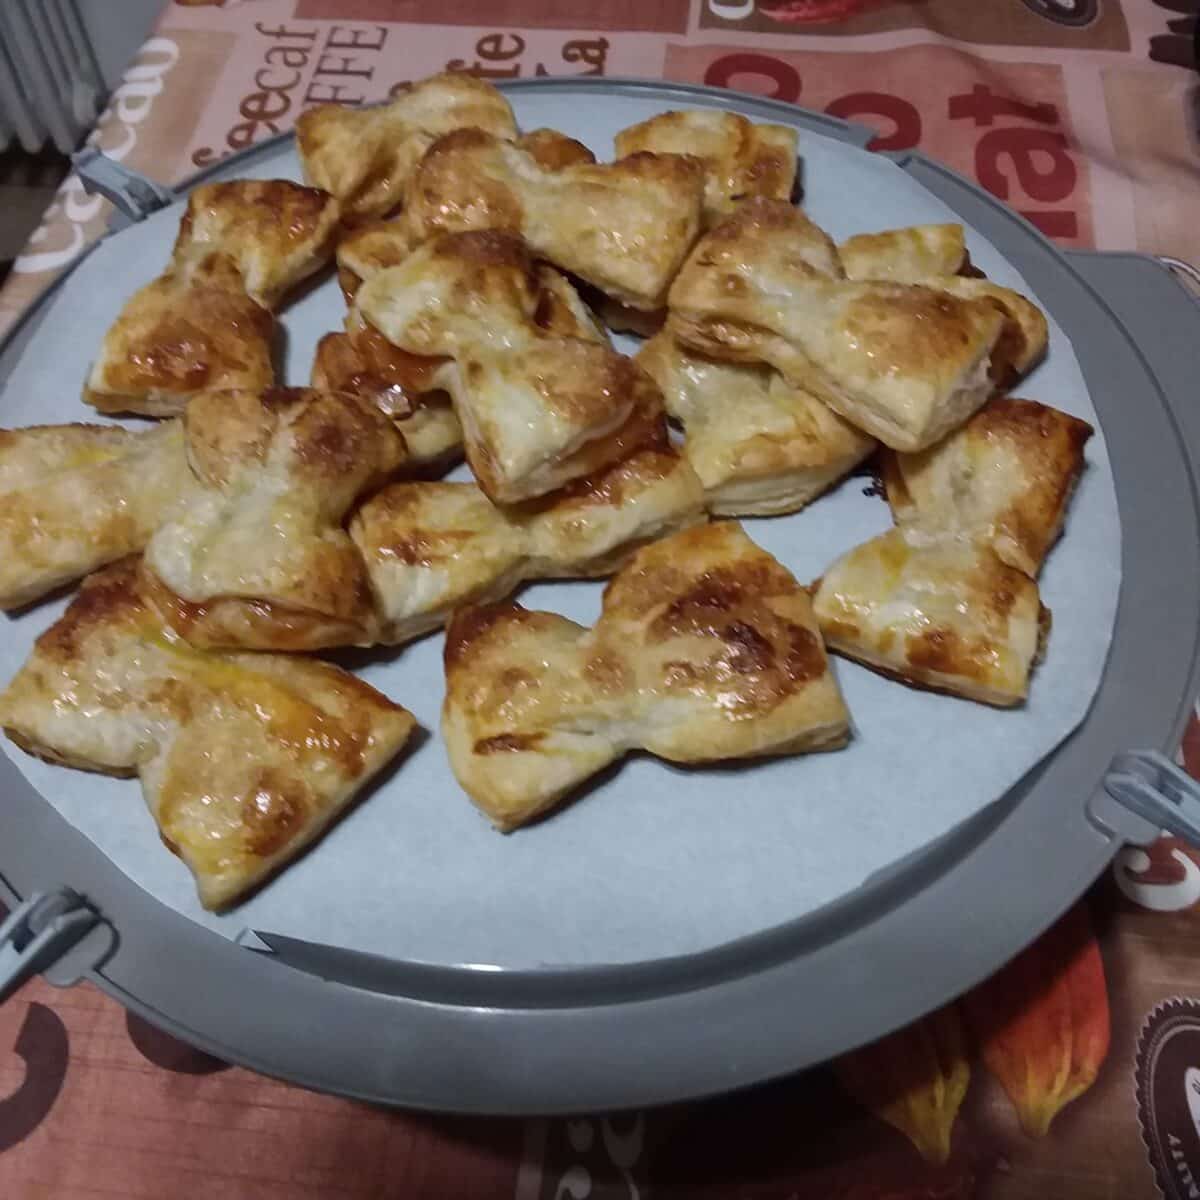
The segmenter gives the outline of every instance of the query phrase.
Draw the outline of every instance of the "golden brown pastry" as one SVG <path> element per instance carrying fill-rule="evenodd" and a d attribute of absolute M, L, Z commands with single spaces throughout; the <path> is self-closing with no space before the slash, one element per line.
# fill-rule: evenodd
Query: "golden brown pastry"
<path fill-rule="evenodd" d="M 685 427 L 684 455 L 703 485 L 707 509 L 715 515 L 775 515 L 799 510 L 861 463 L 878 444 L 805 390 L 788 383 L 775 369 L 761 365 L 717 362 L 684 349 L 665 331 L 646 342 L 635 358 L 661 388 L 668 412 Z"/>
<path fill-rule="evenodd" d="M 447 686 L 442 725 L 452 769 L 472 800 L 500 829 L 511 830 L 545 812 L 581 783 L 635 747 L 671 761 L 693 763 L 831 749 L 847 741 L 849 720 L 814 622 L 808 594 L 778 562 L 755 545 L 737 524 L 721 523 L 687 530 L 643 548 L 606 588 L 600 621 L 590 630 L 557 615 L 506 604 L 460 609 L 448 628 L 445 650 Z"/>
<path fill-rule="evenodd" d="M 661 308 L 669 285 L 699 232 L 705 172 L 697 159 L 674 155 L 637 154 L 611 164 L 580 163 L 549 170 L 519 146 L 479 131 L 462 129 L 437 140 L 421 161 L 407 187 L 402 224 L 412 246 L 443 233 L 491 229 L 522 235 L 535 255 L 583 279 L 623 303 L 639 309 Z"/>
<path fill-rule="evenodd" d="M 618 460 L 620 451 L 615 438 L 631 416 L 640 394 L 654 385 L 634 363 L 594 337 L 562 336 L 539 326 L 536 317 L 544 296 L 530 253 L 522 240 L 510 234 L 491 231 L 443 236 L 423 245 L 400 264 L 371 277 L 356 296 L 358 311 L 392 343 L 410 354 L 448 357 L 432 383 L 449 391 L 463 429 L 466 457 L 483 491 L 496 503 L 516 503 L 551 491 Z"/>
<path fill-rule="evenodd" d="M 145 798 L 166 846 L 182 858 L 195 877 L 201 904 L 210 909 L 229 907 L 319 836 L 370 778 L 397 754 L 415 726 L 410 714 L 352 676 L 326 663 L 286 656 L 212 653 L 191 648 L 166 627 L 140 593 L 136 561 L 127 559 L 89 578 L 62 618 L 40 637 L 30 658 L 0 698 L 0 724 L 11 739 L 27 751 L 59 764 L 140 779 Z"/>
<path fill-rule="evenodd" d="M 886 452 L 881 463 L 888 500 L 897 523 L 931 530 L 963 532 L 990 545 L 1000 560 L 1034 578 L 1061 531 L 1067 506 L 1084 465 L 1084 448 L 1094 429 L 1086 422 L 1038 402 L 1004 396 L 993 399 L 962 427 L 931 449 L 911 456 Z"/>
<path fill-rule="evenodd" d="M 539 128 L 516 138 L 516 145 L 531 155 L 538 165 L 548 170 L 557 170 L 564 167 L 582 164 L 595 164 L 595 155 L 582 143 L 556 130 L 549 128 Z"/>
<path fill-rule="evenodd" d="M 201 391 L 223 389 L 262 389 L 274 383 L 272 356 L 275 322 L 272 314 L 249 298 L 234 260 L 214 252 L 206 257 L 189 257 L 134 294 L 106 334 L 83 391 L 85 401 L 104 413 L 136 413 L 149 416 L 172 416 L 181 413 L 189 397 Z"/>
<path fill-rule="evenodd" d="M 926 286 L 845 280 L 836 248 L 801 212 L 784 203 L 756 198 L 745 201 L 734 215 L 700 240 L 671 289 L 668 330 L 689 348 L 728 361 L 768 363 L 794 384 L 807 389 L 856 426 L 894 448 L 910 451 L 930 446 L 976 411 L 991 393 L 990 360 L 1006 318 L 989 300 L 960 298 Z"/>
<path fill-rule="evenodd" d="M 715 110 L 690 110 L 665 112 L 621 131 L 615 137 L 616 154 L 620 159 L 639 152 L 692 155 L 703 161 L 705 172 L 704 225 L 709 228 L 731 213 L 739 200 L 755 195 L 786 201 L 791 197 L 797 173 L 797 131 L 789 126 L 753 123 L 741 115 Z"/>
<path fill-rule="evenodd" d="M 380 616 L 379 641 L 400 644 L 444 623 L 456 607 L 506 598 L 522 581 L 540 578 L 586 578 L 610 575 L 638 546 L 705 519 L 700 482 L 669 441 L 661 410 L 636 419 L 627 434 L 631 446 L 619 463 L 551 495 L 522 505 L 500 508 L 492 505 L 475 485 L 467 483 L 395 483 L 383 489 L 360 505 L 349 525 L 350 534 L 365 563 Z"/>
<path fill-rule="evenodd" d="M 331 257 L 340 217 L 337 203 L 330 193 L 284 180 L 247 180 L 201 185 L 191 192 L 173 252 L 175 264 L 219 251 L 236 263 L 247 294 L 260 306 L 273 310 L 290 288 L 322 267 Z"/>
<path fill-rule="evenodd" d="M 949 224 L 913 227 L 851 237 L 838 250 L 847 278 L 921 284 L 961 298 L 988 300 L 1000 309 L 1006 320 L 991 357 L 991 377 L 998 386 L 1011 386 L 1040 360 L 1048 346 L 1048 325 L 1043 312 L 1023 295 L 988 281 L 977 272 L 968 276 L 969 263 L 962 225 Z"/>
<path fill-rule="evenodd" d="M 274 382 L 272 355 L 274 324 L 270 311 L 291 287 L 321 267 L 331 256 L 339 217 L 337 204 L 329 194 L 282 180 L 241 180 L 200 186 L 191 193 L 166 272 L 133 295 L 106 334 L 85 386 L 84 400 L 103 412 L 129 412 L 152 416 L 178 415 L 191 395 L 204 390 L 265 388 Z"/>
<path fill-rule="evenodd" d="M 913 455 L 885 452 L 882 473 L 897 527 L 850 552 L 831 567 L 817 585 L 814 606 L 829 647 L 904 680 L 996 705 L 1015 705 L 1027 696 L 1029 675 L 1049 628 L 1049 613 L 1041 607 L 1035 577 L 1062 527 L 1066 508 L 1084 463 L 1084 448 L 1093 431 L 1088 423 L 1033 401 L 998 396 L 942 443 Z"/>
<path fill-rule="evenodd" d="M 142 549 L 154 529 L 187 499 L 190 482 L 181 424 L 175 420 L 141 432 L 110 426 L 82 425 L 45 426 L 0 432 L 0 607 L 13 608 L 28 604 L 110 562 Z"/>
<path fill-rule="evenodd" d="M 318 344 L 310 379 L 313 389 L 350 393 L 368 400 L 392 419 L 403 436 L 408 450 L 407 467 L 418 474 L 432 473 L 450 466 L 462 455 L 462 429 L 447 392 L 434 388 L 432 378 L 444 360 L 423 358 L 400 351 L 353 309 L 347 317 L 347 332 L 326 334 Z"/>
<path fill-rule="evenodd" d="M 968 261 L 963 225 L 947 224 L 916 226 L 854 236 L 839 245 L 838 252 L 847 278 L 858 281 L 878 280 L 912 284 L 925 282 L 932 277 L 959 275 Z"/>
<path fill-rule="evenodd" d="M 813 606 L 828 647 L 905 682 L 1000 706 L 1020 704 L 1027 695 L 1029 679 L 1049 613 L 1041 607 L 1037 584 L 1025 574 L 1001 561 L 986 542 L 955 533 L 931 533 L 914 526 L 899 526 L 853 549 L 827 569 L 816 590 Z"/>
<path fill-rule="evenodd" d="M 357 496 L 381 484 L 404 460 L 404 440 L 376 407 L 349 395 L 276 388 L 263 393 L 210 394 L 193 399 L 184 418 L 190 465 L 198 483 L 187 505 L 157 529 L 146 547 L 144 562 L 156 602 L 176 630 L 196 645 L 295 650 L 373 640 L 373 607 L 362 559 L 341 524 Z"/>
<path fill-rule="evenodd" d="M 463 73 L 442 73 L 419 82 L 387 104 L 366 109 L 322 104 L 301 113 L 296 125 L 297 145 L 307 181 L 336 195 L 347 215 L 358 217 L 380 216 L 399 204 L 405 183 L 426 150 L 438 136 L 463 127 L 479 128 L 502 138 L 516 137 L 516 125 L 509 103 L 491 84 Z"/>

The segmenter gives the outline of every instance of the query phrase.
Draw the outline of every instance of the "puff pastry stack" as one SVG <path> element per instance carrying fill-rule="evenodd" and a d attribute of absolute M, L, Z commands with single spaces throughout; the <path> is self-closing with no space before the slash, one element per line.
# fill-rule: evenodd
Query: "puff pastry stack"
<path fill-rule="evenodd" d="M 420 82 L 378 108 L 315 107 L 300 117 L 296 136 L 307 183 L 244 180 L 200 187 L 191 194 L 166 271 L 129 300 L 102 342 L 83 395 L 98 410 L 168 418 L 145 430 L 79 424 L 0 432 L 0 606 L 19 608 L 83 578 L 81 590 L 0 699 L 0 724 L 22 748 L 64 765 L 138 777 L 164 842 L 189 865 L 206 907 L 233 904 L 307 846 L 408 740 L 414 718 L 371 688 L 306 654 L 336 646 L 398 645 L 447 623 L 442 727 L 451 764 L 465 791 L 501 830 L 526 824 L 634 748 L 683 764 L 830 750 L 848 741 L 850 724 L 825 646 L 907 681 L 1003 706 L 1021 701 L 1047 623 L 1035 578 L 1061 526 L 1091 428 L 1043 404 L 997 396 L 1045 353 L 1047 322 L 1032 302 L 979 276 L 956 224 L 861 234 L 837 245 L 790 202 L 798 167 L 795 131 L 714 111 L 663 114 L 619 133 L 612 163 L 556 130 L 519 131 L 507 101 L 486 82 L 449 73 Z M 794 513 L 877 452 L 896 528 L 847 554 L 807 589 L 735 524 L 707 518 Z M 336 253 L 346 320 L 318 344 L 308 389 L 275 386 L 273 312 Z M 525 580 L 613 576 L 591 630 L 508 599 Z M 615 351 L 604 325 L 653 334 L 633 359 Z M 462 455 L 475 482 L 438 479 Z"/>

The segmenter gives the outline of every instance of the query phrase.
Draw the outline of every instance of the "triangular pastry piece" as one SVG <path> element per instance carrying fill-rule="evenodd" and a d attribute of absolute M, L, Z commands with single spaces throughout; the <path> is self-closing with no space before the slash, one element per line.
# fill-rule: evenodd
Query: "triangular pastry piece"
<path fill-rule="evenodd" d="M 594 774 L 637 747 L 673 762 L 695 763 L 830 749 L 844 744 L 849 734 L 848 716 L 829 667 L 807 593 L 778 562 L 755 545 L 737 524 L 721 523 L 688 530 L 643 548 L 606 588 L 600 620 L 589 630 L 553 613 L 530 612 L 511 604 L 462 609 L 449 624 L 445 649 L 447 686 L 442 725 L 452 769 L 472 800 L 500 829 L 511 830 L 543 813 Z"/>
<path fill-rule="evenodd" d="M 189 462 L 197 483 L 186 507 L 157 529 L 146 548 L 144 561 L 155 600 L 175 629 L 197 645 L 299 650 L 373 640 L 374 609 L 362 560 L 342 524 L 357 496 L 380 485 L 404 460 L 404 440 L 376 407 L 349 395 L 279 388 L 263 393 L 209 394 L 192 400 L 185 417 Z"/>
<path fill-rule="evenodd" d="M 510 234 L 483 232 L 444 236 L 422 246 L 400 265 L 370 278 L 357 293 L 357 309 L 392 343 L 410 354 L 450 358 L 436 379 L 451 394 L 463 431 L 467 459 L 483 491 L 496 503 L 514 503 L 553 491 L 618 459 L 620 451 L 616 436 L 628 421 L 641 392 L 654 386 L 635 364 L 599 340 L 575 336 L 558 336 L 535 321 L 543 291 L 525 243 Z"/>
<path fill-rule="evenodd" d="M 1037 584 L 1025 574 L 1001 561 L 986 542 L 956 533 L 930 533 L 915 527 L 899 526 L 853 549 L 830 567 L 819 582 L 814 598 L 814 609 L 828 647 L 902 681 L 997 706 L 1013 706 L 1026 699 L 1030 674 L 1048 625 L 1048 612 L 1041 607 Z"/>
<path fill-rule="evenodd" d="M 475 127 L 504 138 L 516 137 L 516 124 L 508 102 L 493 85 L 463 73 L 442 73 L 419 82 L 387 104 L 359 109 L 332 104 L 315 106 L 302 113 L 296 123 L 297 145 L 307 181 L 337 196 L 347 216 L 360 217 L 381 216 L 400 202 L 405 183 L 427 149 L 436 137 L 458 128 Z"/>
<path fill-rule="evenodd" d="M 989 544 L 1002 561 L 1034 578 L 1061 531 L 1069 502 L 1084 465 L 1084 447 L 1094 431 L 1089 423 L 1035 401 L 1004 396 L 993 399 L 958 431 L 928 450 L 914 455 L 884 453 L 881 466 L 887 497 L 897 523 L 932 530 L 961 532 Z"/>
<path fill-rule="evenodd" d="M 699 243 L 671 288 L 669 331 L 688 347 L 715 358 L 744 362 L 764 362 L 779 369 L 792 383 L 806 388 L 862 430 L 899 450 L 917 450 L 934 443 L 976 411 L 991 393 L 990 360 L 1006 317 L 987 299 L 963 299 L 926 286 L 844 280 L 836 248 L 800 211 L 780 202 L 752 198 Z"/>
<path fill-rule="evenodd" d="M 682 348 L 668 332 L 660 332 L 643 346 L 635 358 L 661 388 L 669 414 L 685 427 L 684 454 L 703 485 L 707 509 L 714 515 L 774 515 L 798 511 L 847 474 L 871 454 L 878 444 L 807 391 L 788 382 L 778 371 L 764 365 L 718 362 Z"/>
<path fill-rule="evenodd" d="M 141 594 L 136 561 L 127 559 L 88 579 L 62 618 L 40 637 L 28 661 L 0 698 L 0 725 L 21 748 L 59 764 L 123 776 L 137 775 L 163 841 L 192 870 L 202 905 L 215 910 L 233 904 L 320 835 L 371 778 L 397 754 L 414 728 L 413 716 L 358 679 L 326 663 L 291 656 L 215 653 L 191 648 L 164 625 Z"/>
<path fill-rule="evenodd" d="M 637 154 L 610 164 L 579 163 L 549 170 L 523 148 L 480 131 L 461 129 L 438 140 L 423 158 L 406 189 L 404 224 L 413 245 L 445 233 L 491 229 L 522 235 L 535 255 L 575 275 L 629 306 L 644 309 L 661 308 L 668 288 L 699 231 L 705 174 L 699 160 L 677 155 Z"/>
<path fill-rule="evenodd" d="M 797 131 L 789 126 L 752 122 L 738 114 L 711 109 L 665 112 L 621 131 L 613 139 L 618 159 L 640 152 L 693 155 L 702 161 L 705 171 L 704 225 L 709 228 L 731 213 L 739 201 L 750 196 L 762 196 L 787 201 L 792 194 L 797 172 Z"/>
<path fill-rule="evenodd" d="M 101 412 L 166 417 L 180 414 L 191 396 L 205 390 L 266 388 L 275 381 L 272 358 L 275 323 L 272 314 L 248 297 L 235 261 L 217 251 L 203 258 L 190 257 L 133 295 L 105 336 L 84 390 L 84 400 Z"/>
<path fill-rule="evenodd" d="M 181 424 L 175 420 L 140 432 L 113 426 L 81 425 L 45 426 L 0 432 L 0 607 L 13 608 L 28 604 L 110 562 L 142 549 L 154 530 L 187 498 L 190 483 Z"/>
<path fill-rule="evenodd" d="M 703 520 L 703 494 L 693 471 L 671 445 L 661 410 L 635 416 L 625 434 L 630 447 L 620 462 L 557 492 L 522 505 L 497 508 L 472 483 L 394 483 L 370 497 L 355 512 L 348 530 L 365 563 L 380 616 L 379 641 L 401 643 L 443 624 L 457 607 L 505 598 L 523 581 L 541 578 L 583 578 L 609 575 L 641 545 Z"/>

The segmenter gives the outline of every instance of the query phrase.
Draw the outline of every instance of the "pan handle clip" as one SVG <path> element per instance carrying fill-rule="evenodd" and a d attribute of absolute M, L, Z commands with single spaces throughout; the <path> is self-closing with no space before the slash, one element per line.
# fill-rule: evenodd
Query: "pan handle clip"
<path fill-rule="evenodd" d="M 1162 753 L 1157 751 L 1135 751 L 1116 756 L 1104 778 L 1104 789 L 1111 798 L 1130 811 L 1153 823 L 1158 827 L 1196 846 L 1200 846 L 1200 784 Z"/>

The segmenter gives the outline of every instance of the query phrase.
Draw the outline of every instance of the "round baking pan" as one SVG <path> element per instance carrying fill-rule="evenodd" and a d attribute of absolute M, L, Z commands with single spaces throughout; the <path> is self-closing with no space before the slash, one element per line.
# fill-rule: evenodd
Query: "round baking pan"
<path fill-rule="evenodd" d="M 672 1101 L 755 1083 L 821 1061 L 905 1024 L 973 985 L 1045 928 L 1095 879 L 1123 844 L 1153 839 L 1157 826 L 1119 806 L 1103 788 L 1109 764 L 1123 750 L 1174 748 L 1200 681 L 1200 512 L 1195 455 L 1200 430 L 1188 364 L 1200 339 L 1200 309 L 1165 267 L 1144 256 L 1062 253 L 1020 217 L 959 176 L 914 154 L 895 156 L 902 168 L 978 230 L 1017 268 L 1072 340 L 1107 438 L 1123 524 L 1121 601 L 1104 679 L 1085 722 L 1049 758 L 978 816 L 819 911 L 702 953 L 611 967 L 504 970 L 432 966 L 295 943 L 248 947 L 221 938 L 147 896 L 53 810 L 5 757 L 0 759 L 0 891 L 12 902 L 65 885 L 86 898 L 103 920 L 49 971 L 54 983 L 88 979 L 152 1022 L 219 1057 L 319 1089 L 376 1101 L 447 1110 L 515 1114 L 623 1108 Z M 505 85 L 555 94 L 568 106 L 615 94 L 650 98 L 671 106 L 718 106 L 864 149 L 871 132 L 789 105 L 707 88 L 635 81 L 546 79 Z M 0 350 L 1 382 L 44 312 L 44 296 Z M 192 179 L 234 174 L 272 146 L 267 143 Z"/>

